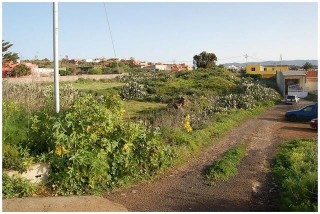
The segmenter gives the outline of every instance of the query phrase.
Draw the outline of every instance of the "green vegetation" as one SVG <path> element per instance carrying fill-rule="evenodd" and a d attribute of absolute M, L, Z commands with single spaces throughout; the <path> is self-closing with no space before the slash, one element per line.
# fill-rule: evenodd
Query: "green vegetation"
<path fill-rule="evenodd" d="M 215 54 L 213 53 L 208 53 L 204 51 L 199 54 L 200 55 L 195 55 L 193 58 L 195 64 L 197 68 L 211 68 L 215 66 L 215 62 L 217 61 L 217 58 Z"/>
<path fill-rule="evenodd" d="M 27 66 L 23 64 L 18 64 L 20 65 L 15 66 L 13 70 L 12 70 L 10 75 L 13 76 L 23 76 L 30 75 L 31 73 L 30 67 L 29 69 Z"/>
<path fill-rule="evenodd" d="M 34 184 L 30 183 L 28 180 L 14 176 L 12 178 L 7 175 L 4 172 L 2 175 L 2 194 L 4 198 L 5 198 L 26 197 L 31 196 L 36 192 L 37 188 Z"/>
<path fill-rule="evenodd" d="M 80 79 L 74 82 L 70 83 L 73 87 L 81 91 L 85 92 L 94 93 L 99 95 L 108 96 L 118 94 L 121 88 L 124 84 L 125 83 L 110 81 L 102 80 L 86 79 L 80 78 Z"/>
<path fill-rule="evenodd" d="M 318 102 L 318 95 L 315 93 L 309 92 L 307 97 L 305 99 L 310 101 L 317 102 Z"/>
<path fill-rule="evenodd" d="M 24 108 L 15 102 L 5 101 L 2 103 L 3 117 L 3 125 L 2 129 L 3 133 L 3 148 L 2 146 L 3 167 L 7 169 L 13 169 L 21 171 L 25 170 L 26 166 L 33 160 L 29 156 L 28 151 L 22 148 L 21 149 L 21 144 L 24 140 L 28 139 L 29 131 L 28 127 L 30 122 L 26 116 L 27 112 Z"/>
<path fill-rule="evenodd" d="M 223 156 L 223 157 L 216 161 L 207 169 L 206 173 L 206 177 L 210 180 L 212 184 L 214 184 L 219 181 L 225 181 L 229 179 L 231 177 L 237 174 L 237 166 L 238 166 L 245 155 L 245 147 L 243 144 L 232 148 L 227 151 Z"/>
<path fill-rule="evenodd" d="M 273 172 L 280 186 L 280 199 L 279 203 L 281 211 L 311 211 L 313 212 L 318 210 L 318 170 L 317 172 L 318 167 L 317 140 L 304 139 L 302 140 L 294 140 L 286 142 L 281 146 L 277 154 L 273 168 Z"/>
<path fill-rule="evenodd" d="M 306 70 L 313 68 L 313 66 L 310 62 L 307 62 L 301 67 Z"/>
<path fill-rule="evenodd" d="M 29 163 L 42 161 L 50 163 L 53 169 L 46 186 L 53 195 L 88 194 L 95 194 L 105 190 L 122 186 L 138 181 L 150 178 L 172 164 L 179 164 L 198 153 L 205 147 L 225 134 L 233 127 L 239 124 L 246 119 L 259 114 L 279 99 L 275 92 L 256 81 L 238 78 L 234 73 L 226 71 L 218 66 L 211 69 L 199 69 L 195 71 L 173 72 L 139 72 L 124 76 L 117 80 L 96 80 L 80 79 L 73 83 L 61 83 L 60 94 L 61 113 L 56 114 L 54 110 L 53 87 L 47 84 L 21 84 L 15 85 L 4 82 L 3 86 L 4 120 L 4 133 L 5 139 L 3 143 L 3 164 L 5 169 L 13 169 L 24 170 Z M 230 107 L 225 105 L 228 96 L 232 96 L 236 93 L 237 99 L 231 99 L 237 104 Z M 246 106 L 239 101 L 242 95 L 250 105 Z M 17 132 L 22 132 L 19 138 Z"/>
<path fill-rule="evenodd" d="M 5 63 L 14 62 L 15 64 L 19 58 L 17 53 L 10 52 L 9 49 L 9 48 L 13 46 L 14 45 L 9 43 L 11 42 L 7 42 L 3 40 L 2 41 L 2 61 L 5 65 Z"/>
<path fill-rule="evenodd" d="M 166 108 L 166 104 L 161 103 L 149 102 L 142 102 L 133 100 L 130 100 L 126 101 L 123 107 L 125 111 L 124 116 L 125 118 L 129 118 L 133 119 L 141 117 L 144 117 L 142 116 L 151 112 L 158 112 L 159 110 L 164 109 Z"/>
<path fill-rule="evenodd" d="M 115 187 L 127 181 L 143 176 L 150 176 L 160 169 L 170 164 L 172 157 L 170 148 L 161 142 L 158 133 L 146 130 L 143 126 L 133 123 L 128 123 L 122 120 L 122 113 L 121 102 L 116 98 L 110 98 L 104 99 L 100 97 L 98 99 L 89 94 L 86 94 L 79 97 L 69 109 L 56 116 L 49 115 L 45 112 L 41 112 L 32 117 L 32 129 L 31 134 L 33 137 L 29 146 L 33 151 L 37 151 L 39 155 L 49 150 L 47 158 L 52 168 L 52 172 L 49 178 L 49 183 L 56 194 L 62 195 L 95 193 L 106 189 Z"/>

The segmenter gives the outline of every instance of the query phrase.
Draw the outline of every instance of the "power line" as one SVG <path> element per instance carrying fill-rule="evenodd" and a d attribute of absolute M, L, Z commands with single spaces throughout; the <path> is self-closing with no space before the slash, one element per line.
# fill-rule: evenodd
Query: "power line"
<path fill-rule="evenodd" d="M 254 57 L 247 55 L 246 56 L 260 61 L 265 61 L 265 60 Z"/>
<path fill-rule="evenodd" d="M 242 55 L 238 56 L 231 57 L 219 59 L 217 60 L 220 61 L 231 59 L 238 58 L 245 56 L 246 55 Z"/>
<path fill-rule="evenodd" d="M 108 26 L 108 28 L 110 36 L 112 42 L 113 50 L 115 58 L 117 58 L 115 48 L 114 41 L 113 39 L 110 25 L 107 12 L 106 3 L 104 3 L 104 8 L 107 22 Z M 116 61 L 117 65 L 117 68 L 119 72 L 119 68 L 118 61 Z"/>

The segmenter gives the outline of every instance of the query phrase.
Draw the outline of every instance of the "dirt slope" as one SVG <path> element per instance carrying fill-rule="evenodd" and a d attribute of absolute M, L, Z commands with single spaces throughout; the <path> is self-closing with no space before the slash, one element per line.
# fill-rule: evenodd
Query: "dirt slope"
<path fill-rule="evenodd" d="M 151 182 L 148 182 L 119 191 L 105 194 L 105 197 L 112 201 L 122 204 L 130 211 L 276 211 L 276 204 L 275 197 L 277 189 L 272 179 L 270 171 L 270 165 L 275 155 L 275 152 L 280 143 L 287 139 L 306 138 L 315 138 L 318 133 L 310 128 L 308 123 L 295 123 L 284 121 L 284 112 L 299 106 L 277 105 L 255 119 L 251 119 L 232 130 L 228 135 L 218 142 L 209 147 L 201 154 L 177 169 L 170 170 L 164 175 Z M 221 182 L 214 186 L 210 186 L 203 176 L 203 171 L 210 165 L 220 156 L 231 147 L 240 143 L 247 143 L 247 154 L 240 165 L 238 175 L 225 182 Z M 298 105 L 304 106 L 308 102 L 303 102 Z"/>

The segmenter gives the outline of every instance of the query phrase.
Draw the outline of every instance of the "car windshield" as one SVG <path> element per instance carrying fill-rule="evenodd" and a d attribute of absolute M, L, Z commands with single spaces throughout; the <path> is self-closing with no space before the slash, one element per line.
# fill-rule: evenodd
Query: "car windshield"
<path fill-rule="evenodd" d="M 295 96 L 287 96 L 287 99 L 295 99 Z"/>

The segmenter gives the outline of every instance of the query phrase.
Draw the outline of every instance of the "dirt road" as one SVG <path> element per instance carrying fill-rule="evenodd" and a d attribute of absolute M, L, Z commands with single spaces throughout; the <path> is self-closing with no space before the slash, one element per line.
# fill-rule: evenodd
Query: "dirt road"
<path fill-rule="evenodd" d="M 270 164 L 274 158 L 277 147 L 285 140 L 300 138 L 317 138 L 317 132 L 311 129 L 308 123 L 295 123 L 284 121 L 284 114 L 287 110 L 299 107 L 280 104 L 272 108 L 259 117 L 247 121 L 231 131 L 228 135 L 208 148 L 202 153 L 177 169 L 170 170 L 153 181 L 148 182 L 119 191 L 105 194 L 105 197 L 110 200 L 123 205 L 130 211 L 277 211 L 277 206 L 274 195 L 277 196 L 277 189 L 270 172 Z M 238 175 L 225 182 L 221 182 L 214 186 L 210 186 L 203 176 L 203 171 L 225 152 L 231 147 L 240 143 L 247 143 L 247 154 L 241 163 L 239 168 Z M 303 100 L 299 105 L 303 106 L 309 103 Z"/>

